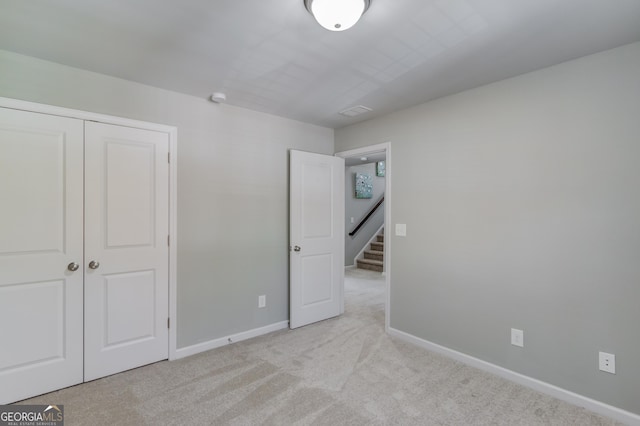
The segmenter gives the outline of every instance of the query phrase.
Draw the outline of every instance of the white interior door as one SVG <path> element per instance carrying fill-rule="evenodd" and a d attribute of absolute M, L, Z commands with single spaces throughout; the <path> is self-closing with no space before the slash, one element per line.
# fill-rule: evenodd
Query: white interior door
<path fill-rule="evenodd" d="M 83 121 L 9 109 L 0 107 L 0 405 L 82 382 L 83 378 L 83 270 Z"/>
<path fill-rule="evenodd" d="M 168 358 L 168 217 L 169 193 L 168 134 L 164 133 L 91 122 L 87 122 L 85 129 L 85 165 L 86 169 L 85 210 L 85 381 L 94 379 Z"/>
<path fill-rule="evenodd" d="M 290 154 L 290 328 L 295 328 L 340 315 L 341 310 L 344 273 L 344 158 L 292 150 Z"/>

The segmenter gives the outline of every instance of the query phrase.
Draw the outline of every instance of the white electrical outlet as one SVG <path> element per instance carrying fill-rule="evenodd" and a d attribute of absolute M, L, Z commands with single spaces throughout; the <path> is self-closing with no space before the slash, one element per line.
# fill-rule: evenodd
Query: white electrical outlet
<path fill-rule="evenodd" d="M 258 299 L 258 306 L 259 308 L 263 308 L 266 307 L 266 295 L 260 295 Z"/>
<path fill-rule="evenodd" d="M 396 224 L 395 227 L 395 235 L 398 236 L 406 237 L 407 228 L 406 224 Z"/>
<path fill-rule="evenodd" d="M 615 374 L 615 355 L 613 354 L 603 352 L 599 352 L 599 370 L 613 374 Z"/>
<path fill-rule="evenodd" d="M 512 327 L 511 332 L 511 344 L 515 346 L 522 347 L 524 347 L 524 339 L 523 330 L 513 329 Z"/>

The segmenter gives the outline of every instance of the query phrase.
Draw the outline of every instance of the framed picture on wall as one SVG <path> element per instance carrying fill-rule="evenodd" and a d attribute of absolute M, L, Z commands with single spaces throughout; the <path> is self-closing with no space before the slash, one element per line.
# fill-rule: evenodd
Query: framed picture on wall
<path fill-rule="evenodd" d="M 385 161 L 378 161 L 376 164 L 376 176 L 381 177 L 385 177 Z"/>
<path fill-rule="evenodd" d="M 372 179 L 371 175 L 360 173 L 355 173 L 355 199 L 367 199 L 372 198 L 373 194 L 373 190 Z"/>

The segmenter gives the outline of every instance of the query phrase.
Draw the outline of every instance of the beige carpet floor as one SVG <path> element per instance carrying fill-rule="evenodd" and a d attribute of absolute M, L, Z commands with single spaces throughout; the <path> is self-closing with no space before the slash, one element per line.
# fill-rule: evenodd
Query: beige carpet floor
<path fill-rule="evenodd" d="M 21 403 L 48 404 L 64 404 L 66 425 L 439 425 L 611 425 L 618 424 L 580 408 L 390 337 L 384 333 L 384 281 L 378 272 L 350 270 L 345 285 L 345 312 L 343 316 L 291 331 L 284 330 L 173 362 L 161 362 L 38 397 Z"/>

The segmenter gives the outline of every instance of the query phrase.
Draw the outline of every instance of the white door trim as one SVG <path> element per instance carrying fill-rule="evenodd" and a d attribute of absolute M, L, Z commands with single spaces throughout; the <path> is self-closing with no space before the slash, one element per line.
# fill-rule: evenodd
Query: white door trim
<path fill-rule="evenodd" d="M 61 107 L 7 98 L 0 97 L 0 107 L 79 119 L 142 129 L 151 130 L 168 133 L 169 137 L 169 149 L 171 161 L 169 167 L 169 232 L 170 236 L 169 257 L 169 313 L 171 325 L 169 331 L 169 360 L 177 359 L 177 308 L 176 304 L 177 298 L 177 127 L 141 121 Z"/>
<path fill-rule="evenodd" d="M 391 205 L 392 201 L 391 184 L 392 171 L 391 162 L 391 141 L 379 144 L 373 145 L 335 153 L 334 155 L 344 158 L 357 156 L 359 157 L 365 155 L 384 151 L 386 155 L 385 198 L 384 209 L 384 225 L 385 229 L 384 248 L 384 272 L 386 285 L 385 286 L 385 330 L 388 334 L 390 327 L 390 305 L 391 273 L 390 263 L 391 253 L 391 242 L 392 238 L 391 229 Z M 343 300 L 342 312 L 344 312 L 344 296 Z M 342 293 L 344 295 L 344 283 Z"/>

